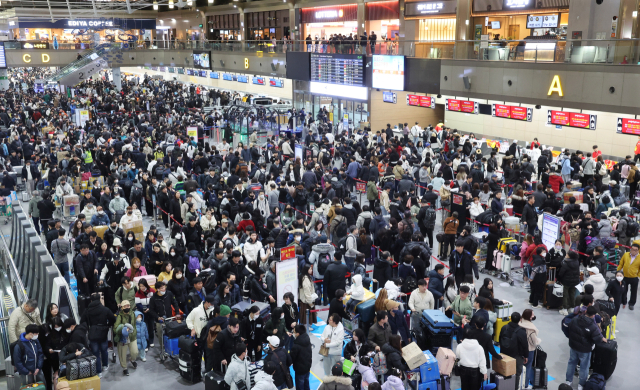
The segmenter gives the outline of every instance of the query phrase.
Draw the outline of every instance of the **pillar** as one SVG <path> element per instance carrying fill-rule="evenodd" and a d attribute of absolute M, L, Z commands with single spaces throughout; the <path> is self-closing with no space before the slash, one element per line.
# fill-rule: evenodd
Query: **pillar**
<path fill-rule="evenodd" d="M 8 90 L 9 88 L 9 82 L 7 74 L 7 69 L 0 69 L 0 90 Z"/>
<path fill-rule="evenodd" d="M 357 5 L 357 32 L 358 36 L 362 36 L 363 35 L 365 30 L 364 26 L 365 22 L 365 3 L 363 2 L 358 2 Z M 380 34 L 377 35 L 380 36 Z"/>
<path fill-rule="evenodd" d="M 617 37 L 624 39 L 635 38 L 636 33 L 636 29 L 637 15 L 633 18 L 633 12 L 637 10 L 637 0 L 621 0 L 620 5 L 619 18 L 620 18 L 618 27 L 619 31 L 619 36 Z"/>
<path fill-rule="evenodd" d="M 581 35 L 581 40 L 594 39 L 611 39 L 612 20 L 614 16 L 620 16 L 621 1 L 626 0 L 609 0 L 599 5 L 594 1 L 588 0 L 571 0 L 568 21 L 568 38 L 571 39 L 574 33 Z M 591 44 L 588 42 L 584 42 L 584 47 Z M 620 25 L 620 19 L 618 19 L 618 25 Z M 619 38 L 618 33 L 616 38 Z"/>
<path fill-rule="evenodd" d="M 470 0 L 459 0 L 456 12 L 456 32 L 455 37 L 456 41 L 473 40 L 471 21 L 472 1 Z M 475 58 L 475 55 L 473 54 L 474 46 L 472 42 L 457 42 L 455 45 L 454 59 L 462 59 Z"/>
<path fill-rule="evenodd" d="M 246 40 L 248 39 L 247 28 L 247 20 L 245 11 L 241 8 L 238 8 L 239 10 L 240 31 L 241 35 L 241 40 Z"/>
<path fill-rule="evenodd" d="M 289 13 L 289 26 L 290 34 L 289 38 L 294 41 L 298 41 L 302 39 L 301 36 L 301 29 L 302 27 L 300 23 L 300 14 L 299 9 L 293 8 L 293 6 L 290 6 Z"/>
<path fill-rule="evenodd" d="M 112 68 L 113 82 L 113 83 L 119 92 L 122 88 L 121 70 L 120 67 L 116 67 L 118 68 Z"/>

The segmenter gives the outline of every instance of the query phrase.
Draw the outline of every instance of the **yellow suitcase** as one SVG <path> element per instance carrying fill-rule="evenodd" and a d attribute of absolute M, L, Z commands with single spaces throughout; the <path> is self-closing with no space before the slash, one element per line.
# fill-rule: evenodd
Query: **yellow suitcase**
<path fill-rule="evenodd" d="M 494 333 L 493 338 L 496 343 L 499 342 L 499 338 L 502 328 L 510 322 L 510 316 L 508 317 L 500 318 L 497 318 L 496 322 L 494 325 Z"/>
<path fill-rule="evenodd" d="M 617 316 L 613 316 L 612 318 L 611 316 L 611 323 L 607 329 L 606 334 L 606 339 L 609 340 L 614 340 L 615 338 L 615 334 L 616 326 Z"/>

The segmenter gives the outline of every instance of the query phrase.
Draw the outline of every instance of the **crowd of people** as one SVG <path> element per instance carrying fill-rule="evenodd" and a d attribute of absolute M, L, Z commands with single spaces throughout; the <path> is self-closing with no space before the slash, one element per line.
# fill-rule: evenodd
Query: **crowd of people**
<path fill-rule="evenodd" d="M 113 330 L 119 362 L 125 376 L 162 340 L 165 319 L 184 317 L 193 337 L 199 338 L 206 371 L 226 371 L 225 380 L 233 387 L 246 378 L 247 364 L 264 359 L 266 363 L 255 378 L 257 388 L 288 388 L 288 367 L 294 366 L 296 388 L 309 390 L 312 349 L 306 324 L 316 322 L 319 307 L 328 306 L 327 324 L 321 336 L 325 386 L 351 386 L 350 379 L 341 378 L 343 357 L 357 363 L 365 388 L 375 389 L 377 380 L 370 375 L 371 354 L 384 353 L 389 371 L 382 389 L 402 379 L 408 369 L 401 350 L 420 326 L 422 310 L 441 309 L 461 328 L 456 353 L 460 359 L 462 389 L 476 390 L 490 363 L 489 354 L 499 358 L 490 339 L 497 319 L 493 306 L 503 303 L 494 296 L 492 280 L 487 277 L 476 295 L 479 272 L 474 256 L 480 244 L 487 246 L 486 271 L 496 270 L 493 254 L 500 239 L 514 234 L 506 229 L 507 207 L 519 218 L 526 234 L 520 252 L 532 308 L 513 314 L 500 335 L 502 352 L 517 359 L 519 372 L 527 366 L 527 389 L 533 384 L 532 355 L 539 345 L 534 310 L 540 308 L 549 268 L 555 268 L 565 290 L 561 313 L 571 317 L 566 324 L 571 352 L 566 381 L 572 383 L 575 367 L 580 364 L 579 389 L 586 384 L 592 344 L 605 342 L 602 301 L 633 310 L 636 300 L 640 262 L 635 262 L 640 244 L 634 242 L 619 262 L 615 279 L 606 279 L 607 261 L 602 261 L 606 239 L 629 245 L 632 238 L 630 209 L 617 207 L 635 191 L 637 169 L 631 156 L 608 171 L 596 145 L 591 153 L 565 151 L 557 160 L 534 139 L 528 153 L 514 141 L 504 156 L 493 149 L 486 156 L 474 135 L 464 136 L 454 129 L 404 125 L 399 136 L 390 129 L 339 132 L 317 124 L 312 115 L 301 115 L 305 130 L 300 137 L 269 137 L 260 147 L 256 131 L 250 135 L 248 144 L 231 145 L 229 138 L 216 145 L 186 134 L 187 126 L 197 126 L 200 135 L 207 124 L 224 122 L 224 113 L 203 114 L 202 108 L 221 97 L 219 91 L 155 79 L 123 79 L 120 91 L 104 76 L 77 85 L 75 98 L 51 90 L 22 94 L 12 89 L 1 94 L 0 118 L 6 125 L 0 154 L 5 171 L 0 191 L 16 190 L 17 183 L 7 172 L 22 165 L 22 179 L 32 196 L 27 211 L 66 281 L 76 278 L 79 294 L 91 300 L 78 322 L 61 314 L 55 304 L 49 304 L 43 322 L 33 300 L 14 310 L 9 325 L 10 339 L 34 348 L 15 347 L 18 373 L 42 375 L 51 390 L 66 359 L 86 353 L 96 355 L 99 375 L 108 368 L 109 329 Z M 293 246 L 299 266 L 299 291 L 278 296 L 275 273 L 282 248 Z M 369 289 L 376 291 L 375 319 L 354 332 L 342 355 L 346 333 L 342 320 L 350 320 Z M 542 211 L 563 217 L 567 233 L 550 249 L 542 243 L 539 226 Z M 73 193 L 80 193 L 80 211 L 67 230 L 63 227 L 58 203 Z M 463 197 L 466 208 L 444 214 L 441 234 L 436 226 L 437 212 L 453 207 L 453 196 Z M 142 239 L 125 229 L 128 222 L 145 219 L 151 226 Z M 472 233 L 481 215 L 488 215 L 488 233 L 481 243 Z M 66 114 L 82 107 L 90 108 L 90 119 L 79 125 Z M 233 307 L 245 300 L 269 305 L 268 316 L 256 305 L 240 313 Z M 579 180 L 586 210 L 578 206 L 575 195 L 562 202 Z M 587 273 L 583 294 L 574 301 L 575 287 L 581 283 L 581 269 Z M 312 151 L 303 160 L 294 156 L 296 142 Z M 11 77 L 32 87 L 34 77 L 21 73 Z M 355 196 L 357 182 L 365 184 L 366 203 Z M 618 217 L 615 230 L 605 222 L 615 209 Z M 87 183 L 87 190 L 78 190 L 78 179 Z M 155 286 L 141 277 L 155 275 Z M 435 257 L 434 230 L 440 251 Z M 412 312 L 410 324 L 404 319 L 408 309 Z M 105 225 L 101 238 L 94 229 Z M 596 237 L 602 245 L 590 245 Z"/>

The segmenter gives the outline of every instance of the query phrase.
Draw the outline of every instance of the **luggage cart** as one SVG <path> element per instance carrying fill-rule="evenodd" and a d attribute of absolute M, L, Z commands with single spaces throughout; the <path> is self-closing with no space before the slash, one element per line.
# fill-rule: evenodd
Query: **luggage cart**
<path fill-rule="evenodd" d="M 158 341 L 161 353 L 160 356 L 160 362 L 163 363 L 168 359 L 174 360 L 178 358 L 178 354 L 169 353 L 165 351 L 164 341 L 164 337 L 166 332 L 166 326 L 167 322 L 173 321 L 177 320 L 181 318 L 180 316 L 173 316 L 175 317 L 165 318 L 163 322 L 161 322 L 162 332 L 162 337 Z"/>
<path fill-rule="evenodd" d="M 71 195 L 65 195 L 63 198 L 63 205 L 62 203 L 63 211 L 63 219 L 67 221 L 73 221 L 76 217 L 76 216 L 80 214 L 80 207 L 79 196 L 75 194 Z"/>

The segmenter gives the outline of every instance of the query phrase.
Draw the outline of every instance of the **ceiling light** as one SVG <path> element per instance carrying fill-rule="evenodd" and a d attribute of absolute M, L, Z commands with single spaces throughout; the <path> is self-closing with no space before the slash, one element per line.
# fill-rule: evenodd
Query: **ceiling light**
<path fill-rule="evenodd" d="M 188 0 L 187 2 L 187 6 L 191 7 L 193 5 L 193 1 L 192 0 Z"/>
<path fill-rule="evenodd" d="M 153 9 L 157 11 L 158 9 L 158 5 L 157 1 L 154 1 L 153 4 Z"/>
<path fill-rule="evenodd" d="M 175 23 L 176 21 L 176 20 L 172 18 L 171 21 Z"/>
<path fill-rule="evenodd" d="M 174 8 L 174 2 L 173 0 L 169 0 L 169 8 L 172 9 Z"/>
<path fill-rule="evenodd" d="M 635 17 L 633 18 L 637 17 L 637 13 L 639 13 L 637 11 L 633 11 L 632 13 L 632 17 Z"/>
<path fill-rule="evenodd" d="M 190 22 L 187 20 L 183 20 L 183 22 L 188 22 L 186 23 Z"/>

